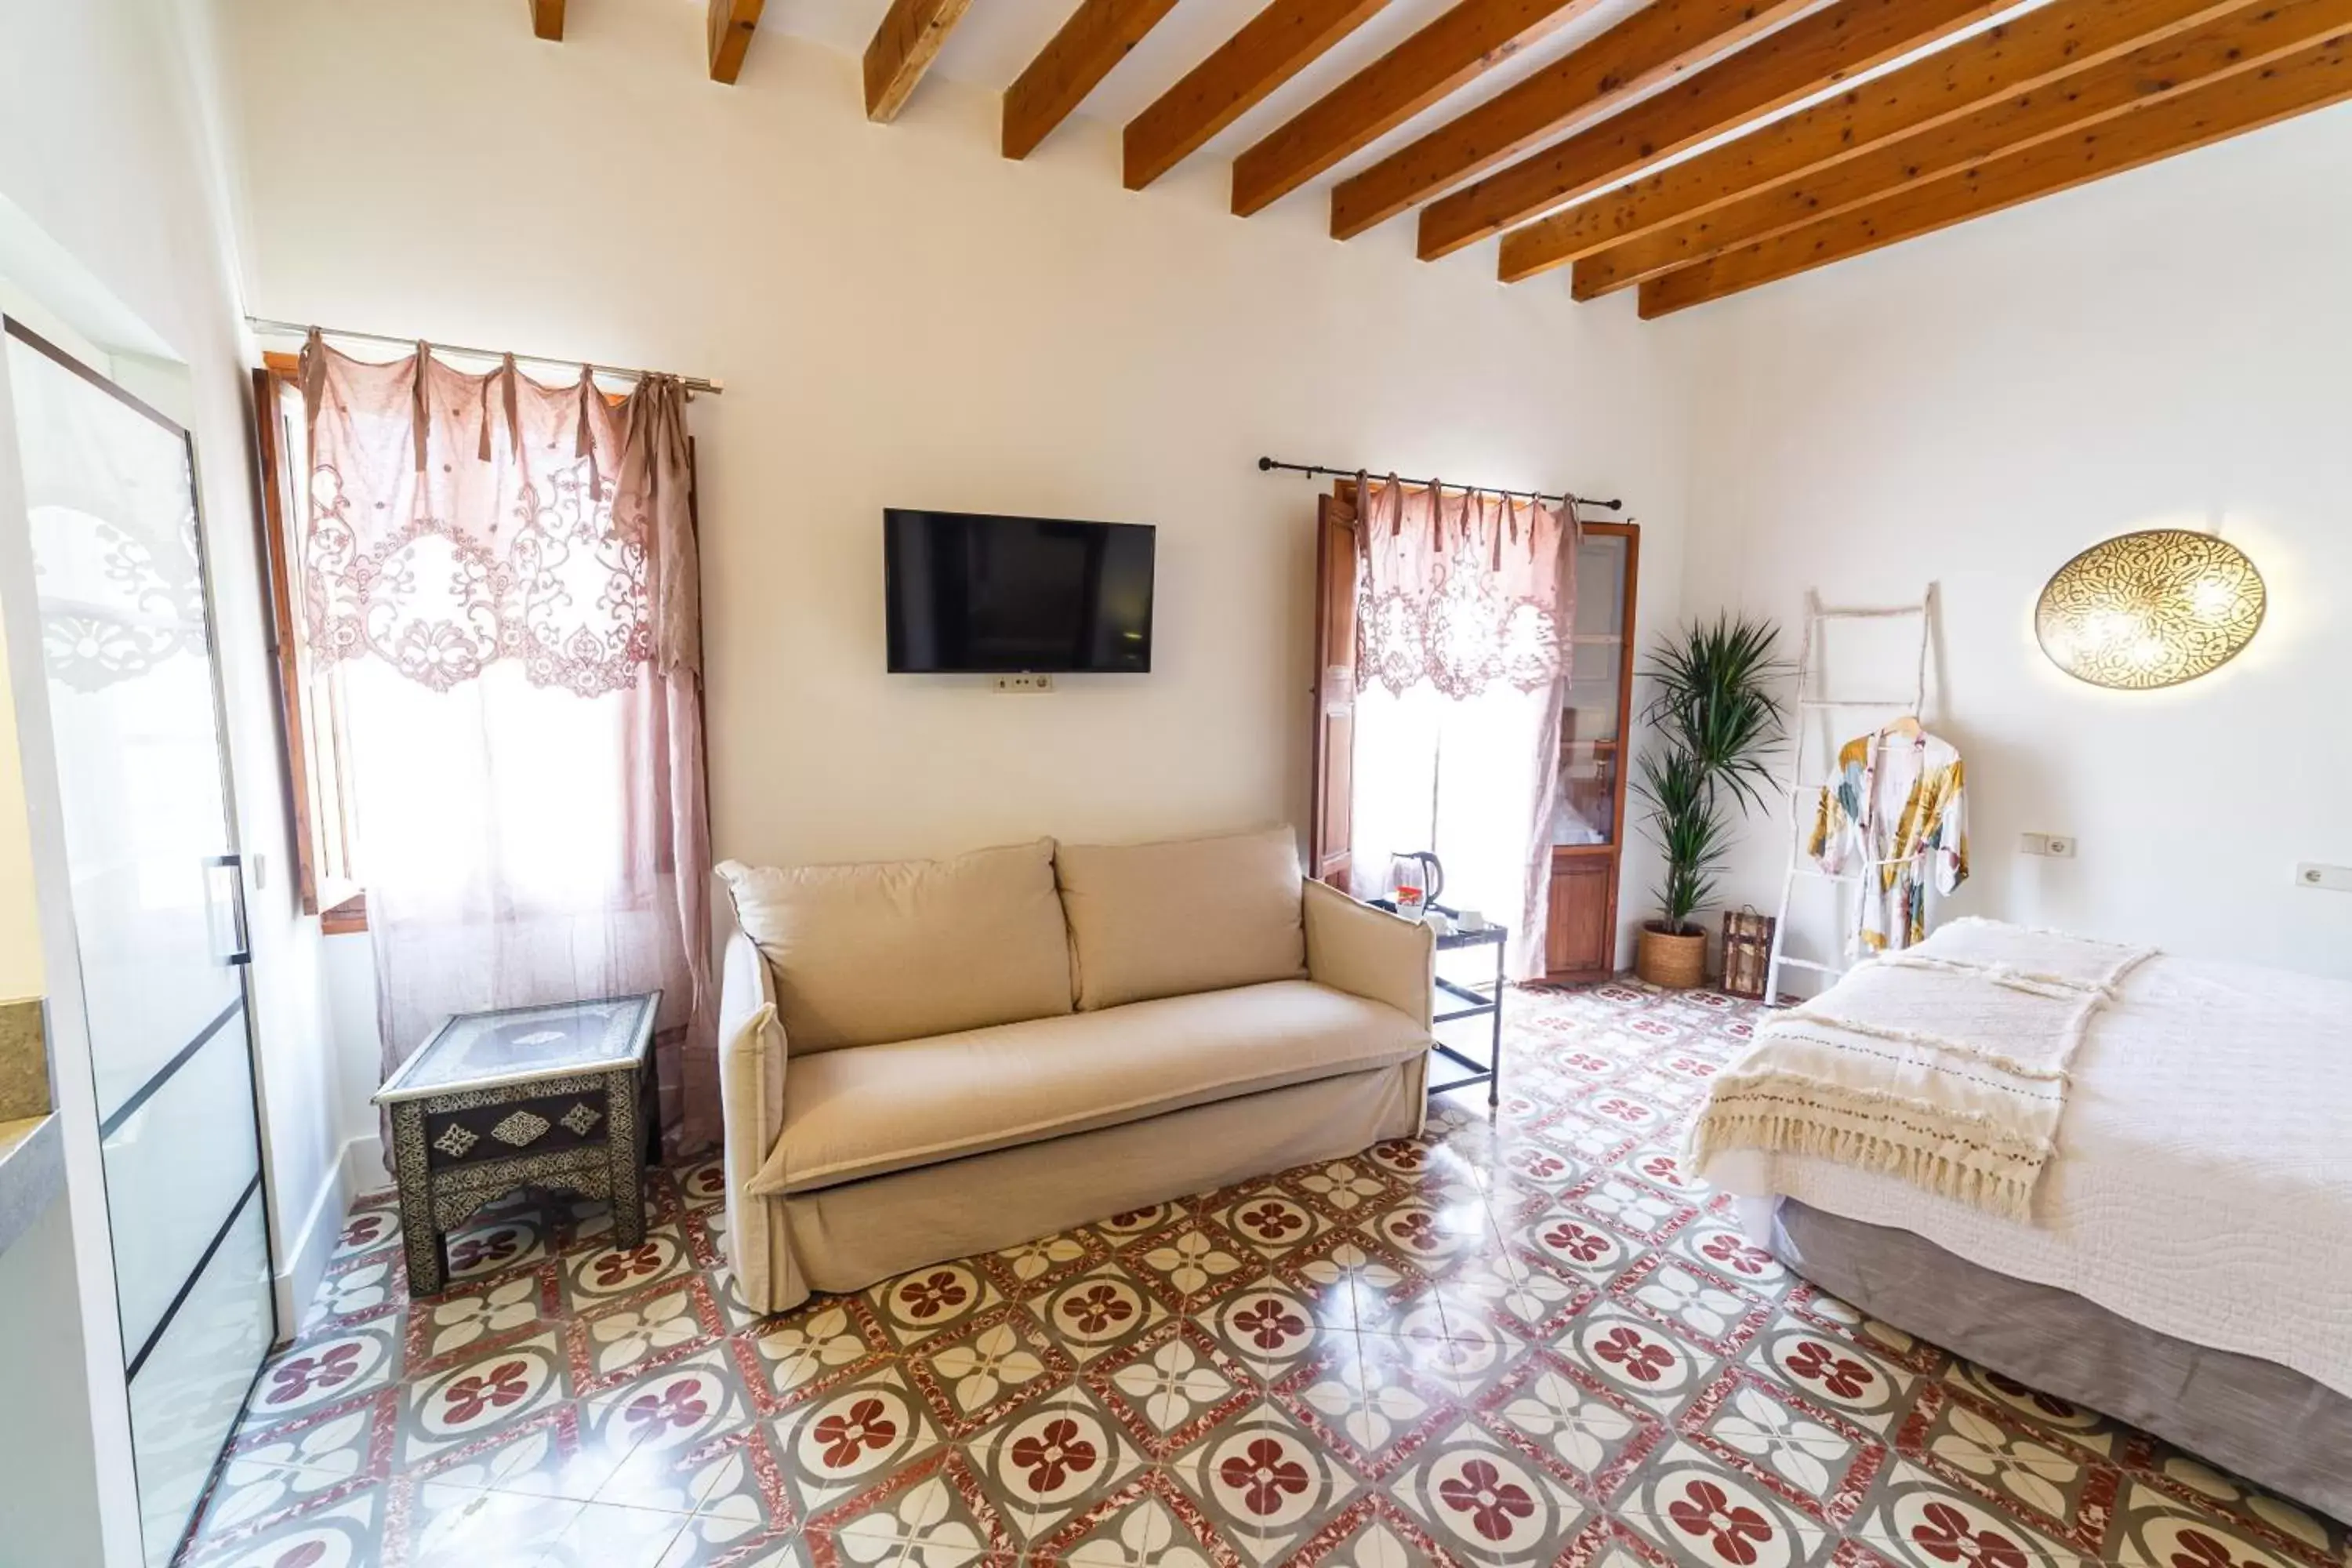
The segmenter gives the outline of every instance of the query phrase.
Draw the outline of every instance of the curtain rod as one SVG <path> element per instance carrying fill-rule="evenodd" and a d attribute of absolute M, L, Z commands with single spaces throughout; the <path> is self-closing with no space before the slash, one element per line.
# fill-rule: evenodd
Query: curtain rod
<path fill-rule="evenodd" d="M 1576 506 L 1620 511 L 1623 504 L 1622 498 L 1604 500 L 1570 494 L 1563 495 L 1450 482 L 1451 488 L 1511 498 L 1528 499 L 1537 502 L 1573 502 Z M 1256 465 L 1261 471 L 1287 470 L 1307 475 L 1352 479 L 1362 473 L 1368 478 L 1389 479 L 1389 474 L 1357 468 L 1338 468 L 1322 465 L 1294 463 L 1261 455 Z M 1427 489 L 1438 488 L 1440 481 L 1433 479 L 1399 479 L 1398 483 Z"/>
<path fill-rule="evenodd" d="M 610 376 L 636 381 L 662 373 L 548 356 L 517 353 L 510 356 L 519 362 L 578 368 Z M 313 329 L 308 324 L 247 315 L 247 321 L 258 333 L 305 336 Z M 392 344 L 413 349 L 419 340 L 354 330 L 318 328 L 323 335 Z M 427 345 L 449 353 L 495 360 L 509 357 L 502 352 L 441 343 Z M 677 378 L 689 392 L 722 395 L 723 382 L 683 375 Z"/>

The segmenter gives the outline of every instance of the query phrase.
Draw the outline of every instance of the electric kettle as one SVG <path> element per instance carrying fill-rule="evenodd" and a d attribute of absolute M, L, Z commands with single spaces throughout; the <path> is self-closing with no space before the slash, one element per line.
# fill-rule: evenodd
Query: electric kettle
<path fill-rule="evenodd" d="M 1416 920 L 1436 904 L 1443 892 L 1444 879 L 1441 863 L 1435 854 L 1426 851 L 1392 854 L 1390 873 L 1390 896 L 1400 914 Z"/>

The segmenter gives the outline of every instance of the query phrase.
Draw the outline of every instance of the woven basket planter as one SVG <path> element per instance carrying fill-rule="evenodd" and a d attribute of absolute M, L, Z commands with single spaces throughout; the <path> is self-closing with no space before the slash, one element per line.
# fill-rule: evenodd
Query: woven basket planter
<path fill-rule="evenodd" d="M 1701 985 L 1705 981 L 1706 941 L 1703 928 L 1685 934 L 1670 933 L 1657 921 L 1644 921 L 1638 933 L 1635 969 L 1636 975 L 1644 982 L 1667 989 L 1690 989 Z"/>

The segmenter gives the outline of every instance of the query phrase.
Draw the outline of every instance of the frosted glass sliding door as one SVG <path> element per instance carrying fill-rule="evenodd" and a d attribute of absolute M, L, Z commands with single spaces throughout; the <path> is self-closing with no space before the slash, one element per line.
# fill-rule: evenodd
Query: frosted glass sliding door
<path fill-rule="evenodd" d="M 5 324 L 5 377 L 25 490 L 52 739 L 97 1107 L 146 1553 L 151 1564 L 169 1562 L 275 1331 L 247 1008 L 242 879 L 231 827 L 190 450 L 185 432 L 86 366 L 11 321 Z"/>

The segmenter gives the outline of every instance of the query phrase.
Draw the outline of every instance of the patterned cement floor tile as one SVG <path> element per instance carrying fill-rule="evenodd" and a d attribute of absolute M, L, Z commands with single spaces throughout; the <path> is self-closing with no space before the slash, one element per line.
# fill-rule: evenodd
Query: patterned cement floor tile
<path fill-rule="evenodd" d="M 999 1502 L 987 1495 L 971 1455 L 961 1448 L 945 1448 L 893 1470 L 803 1521 L 811 1560 L 818 1564 L 943 1563 L 963 1568 L 1017 1562 L 1020 1552 L 1012 1525 Z"/>
<path fill-rule="evenodd" d="M 1083 1384 L 1073 1383 L 1006 1417 L 965 1444 L 984 1489 L 1024 1552 L 1033 1552 L 1135 1484 L 1157 1462 L 1112 1414 L 1102 1398 Z"/>
<path fill-rule="evenodd" d="M 1081 1231 L 1063 1233 L 1025 1242 L 974 1259 L 1007 1296 L 1025 1297 L 1042 1287 L 1049 1286 L 1102 1262 L 1110 1248 L 1107 1237 Z"/>
<path fill-rule="evenodd" d="M 1206 1328 L 1194 1320 L 1170 1320 L 1127 1346 L 1089 1364 L 1086 1380 L 1104 1405 L 1152 1459 L 1160 1460 L 1210 1428 L 1224 1424 L 1258 1395 L 1257 1383 Z"/>
<path fill-rule="evenodd" d="M 913 1383 L 923 1392 L 945 1432 L 962 1440 L 1031 1402 L 1046 1397 L 1075 1376 L 1075 1363 L 1045 1331 L 1021 1309 L 1009 1305 L 974 1319 L 958 1334 L 929 1339 L 902 1359 Z"/>
<path fill-rule="evenodd" d="M 1163 1304 L 1181 1314 L 1204 1310 L 1267 1267 L 1258 1249 L 1239 1240 L 1231 1229 L 1210 1219 L 1188 1217 L 1156 1234 L 1130 1243 L 1119 1255 L 1132 1275 L 1147 1285 Z M 1271 1226 L 1301 1210 L 1283 1200 L 1271 1200 L 1251 1215 L 1261 1223 Z"/>
<path fill-rule="evenodd" d="M 1475 1562 L 1553 1563 L 1568 1553 L 1599 1516 L 1595 1507 L 1518 1450 L 1496 1437 L 1465 1411 L 1451 1428 L 1430 1442 L 1387 1482 L 1388 1494 L 1421 1521 L 1427 1531 L 1455 1557 Z"/>
<path fill-rule="evenodd" d="M 1274 1399 L 1255 1401 L 1165 1465 L 1190 1500 L 1214 1527 L 1216 1534 L 1246 1563 L 1262 1564 L 1285 1562 L 1365 1487 L 1328 1446 Z"/>
<path fill-rule="evenodd" d="M 715 1160 L 650 1173 L 646 1244 L 616 1250 L 604 1205 L 525 1192 L 492 1204 L 450 1237 L 450 1289 L 412 1301 L 390 1194 L 366 1194 L 349 1215 L 299 1337 L 267 1365 L 183 1561 L 189 1568 L 1008 1568 L 1024 1561 L 1077 1568 L 2352 1568 L 2347 1531 L 2127 1426 L 1969 1363 L 1819 1292 L 1741 1237 L 1727 1202 L 1684 1173 L 1679 1127 L 1753 1027 L 1748 1004 L 1617 984 L 1515 992 L 1507 1026 L 1504 1102 L 1490 1115 L 1480 1089 L 1434 1099 L 1423 1136 L 1132 1212 L 761 1319 L 743 1305 L 724 1263 L 724 1175 Z"/>
<path fill-rule="evenodd" d="M 794 1312 L 753 1321 L 730 1340 L 740 1372 L 763 1413 L 772 1415 L 881 1366 L 892 1359 L 893 1350 L 886 1332 L 860 1298 L 818 1298 Z"/>
<path fill-rule="evenodd" d="M 187 1568 L 362 1568 L 394 1561 L 383 1550 L 383 1528 L 387 1487 L 380 1484 L 352 1495 L 329 1500 L 258 1532 L 214 1534 L 208 1528 L 198 1532 L 179 1560 Z"/>
<path fill-rule="evenodd" d="M 1230 1295 L 1196 1319 L 1232 1360 L 1262 1386 L 1272 1386 L 1333 1344 L 1352 1343 L 1358 1331 L 1337 1319 L 1338 1313 L 1317 1310 L 1315 1290 L 1268 1274 Z"/>
<path fill-rule="evenodd" d="M 768 1426 L 781 1468 L 793 1519 L 804 1522 L 824 1517 L 884 1485 L 894 1472 L 908 1469 L 934 1457 L 948 1445 L 924 1403 L 899 1365 L 891 1364 L 792 1409 Z"/>
<path fill-rule="evenodd" d="M 1848 1532 L 1874 1545 L 1884 1556 L 1905 1568 L 1950 1568 L 1957 1563 L 1981 1568 L 2079 1568 L 2084 1556 L 1975 1497 L 1945 1485 L 1929 1473 L 1898 1458 L 1889 1468 L 1868 1506 Z"/>
<path fill-rule="evenodd" d="M 524 1559 L 531 1568 L 592 1568 L 610 1563 L 668 1563 L 675 1560 L 670 1550 L 688 1523 L 686 1516 L 667 1510 L 593 1502 L 582 1506 L 537 1559 Z M 478 1550 L 468 1557 L 452 1561 L 480 1563 L 487 1554 Z M 512 1548 L 501 1541 L 496 1550 L 511 1552 Z"/>
<path fill-rule="evenodd" d="M 1193 1507 L 1164 1469 L 1155 1467 L 1076 1515 L 1030 1550 L 1027 1560 L 1033 1563 L 1087 1568 L 1231 1568 L 1240 1559 L 1208 1519 Z"/>

